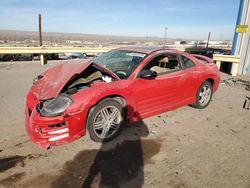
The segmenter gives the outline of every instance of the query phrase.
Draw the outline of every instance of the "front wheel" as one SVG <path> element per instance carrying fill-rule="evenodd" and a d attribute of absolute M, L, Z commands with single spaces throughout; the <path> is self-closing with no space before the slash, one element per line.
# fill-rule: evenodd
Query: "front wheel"
<path fill-rule="evenodd" d="M 196 95 L 196 102 L 193 104 L 191 105 L 195 108 L 202 109 L 206 108 L 209 104 L 211 100 L 212 96 L 212 84 L 210 82 L 206 81 L 205 81 L 200 87 Z"/>
<path fill-rule="evenodd" d="M 93 141 L 100 142 L 107 142 L 113 139 L 119 134 L 123 127 L 124 123 L 124 109 L 122 105 L 118 102 L 112 99 L 106 99 L 95 106 L 90 112 L 88 118 L 88 129 L 90 137 Z"/>

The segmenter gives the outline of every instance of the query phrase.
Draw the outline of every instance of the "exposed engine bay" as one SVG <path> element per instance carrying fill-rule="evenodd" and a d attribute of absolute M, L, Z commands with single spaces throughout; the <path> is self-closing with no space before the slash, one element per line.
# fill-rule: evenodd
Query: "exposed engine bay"
<path fill-rule="evenodd" d="M 91 65 L 85 70 L 81 73 L 74 76 L 66 85 L 63 89 L 61 93 L 65 93 L 69 95 L 73 94 L 79 91 L 80 90 L 86 89 L 90 87 L 95 83 L 100 82 L 104 83 L 108 83 L 117 80 L 108 73 L 103 70 L 102 70 L 94 65 Z"/>

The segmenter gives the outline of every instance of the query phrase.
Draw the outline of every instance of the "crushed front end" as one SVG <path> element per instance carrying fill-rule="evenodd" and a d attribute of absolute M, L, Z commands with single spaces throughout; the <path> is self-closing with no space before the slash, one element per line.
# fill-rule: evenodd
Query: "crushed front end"
<path fill-rule="evenodd" d="M 25 125 L 27 133 L 32 140 L 38 145 L 43 148 L 48 148 L 55 145 L 61 145 L 75 140 L 84 135 L 86 131 L 87 114 L 92 105 L 89 102 L 92 98 L 99 85 L 102 85 L 115 80 L 110 73 L 101 70 L 96 66 L 90 63 L 80 64 L 73 64 L 69 63 L 59 65 L 47 70 L 47 71 L 34 79 L 33 84 L 26 98 L 25 117 Z"/>
<path fill-rule="evenodd" d="M 85 124 L 86 116 L 87 112 L 83 111 L 76 113 L 72 114 L 68 113 L 57 114 L 53 114 L 49 116 L 42 112 L 43 108 L 42 106 L 44 102 L 39 100 L 31 92 L 27 95 L 27 99 L 25 111 L 25 125 L 27 133 L 34 143 L 43 148 L 47 148 L 47 150 L 50 146 L 61 145 L 73 141 L 85 134 Z"/>

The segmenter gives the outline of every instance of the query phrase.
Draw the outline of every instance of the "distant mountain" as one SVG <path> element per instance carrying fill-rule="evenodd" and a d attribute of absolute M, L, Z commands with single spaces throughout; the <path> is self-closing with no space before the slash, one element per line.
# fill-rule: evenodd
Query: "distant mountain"
<path fill-rule="evenodd" d="M 52 38 L 54 42 L 63 42 L 67 40 L 72 40 L 77 41 L 75 40 L 85 41 L 89 41 L 108 42 L 106 41 L 113 42 L 118 42 L 116 43 L 128 41 L 129 42 L 164 42 L 164 38 L 150 37 L 136 37 L 122 36 L 102 35 L 90 34 L 70 33 L 64 33 L 46 32 L 41 33 L 43 37 L 43 41 L 50 41 Z M 38 32 L 28 31 L 5 30 L 0 30 L 0 40 L 16 41 L 31 40 L 39 40 Z M 172 39 L 168 39 L 168 41 L 175 41 Z"/>

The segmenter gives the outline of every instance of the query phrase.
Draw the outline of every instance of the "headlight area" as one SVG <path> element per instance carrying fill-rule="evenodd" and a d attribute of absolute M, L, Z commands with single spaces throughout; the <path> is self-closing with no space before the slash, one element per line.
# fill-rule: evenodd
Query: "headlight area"
<path fill-rule="evenodd" d="M 63 115 L 65 110 L 70 106 L 73 102 L 72 98 L 69 95 L 65 94 L 61 94 L 57 97 L 52 99 L 41 103 L 37 105 L 37 110 L 43 118 L 44 117 L 53 117 Z"/>
<path fill-rule="evenodd" d="M 70 108 L 77 104 L 69 95 L 65 94 L 60 94 L 60 95 L 52 99 L 41 101 L 36 105 L 35 109 L 31 110 L 31 114 L 29 111 L 29 107 L 27 106 L 25 111 L 26 113 L 25 123 L 26 125 L 26 130 L 28 134 L 33 141 L 35 143 L 39 146 L 43 148 L 47 148 L 47 149 L 51 146 L 61 145 L 75 140 L 85 134 L 85 125 L 87 113 L 87 110 L 83 110 L 73 114 L 67 114 L 71 112 Z"/>

